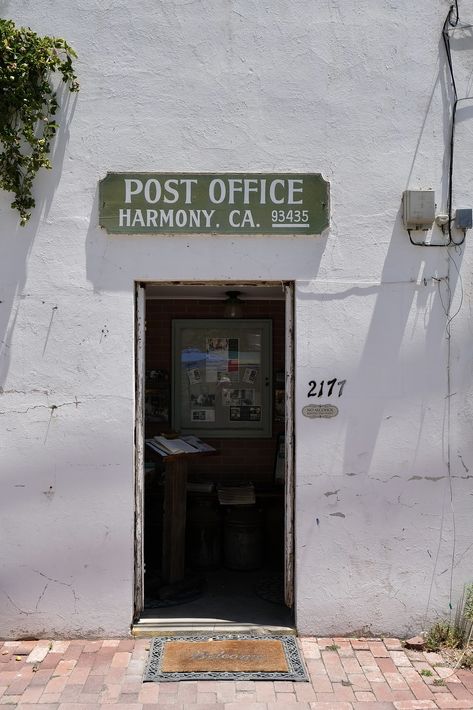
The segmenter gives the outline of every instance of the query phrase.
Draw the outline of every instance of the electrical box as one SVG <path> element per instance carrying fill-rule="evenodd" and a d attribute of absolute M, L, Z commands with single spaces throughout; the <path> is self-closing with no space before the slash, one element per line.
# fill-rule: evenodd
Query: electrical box
<path fill-rule="evenodd" d="M 428 230 L 433 224 L 435 217 L 435 192 L 432 190 L 406 190 L 403 194 L 403 219 L 405 228 L 411 230 Z"/>
<path fill-rule="evenodd" d="M 473 225 L 473 214 L 472 209 L 457 209 L 455 215 L 455 227 L 464 230 L 471 229 Z"/>

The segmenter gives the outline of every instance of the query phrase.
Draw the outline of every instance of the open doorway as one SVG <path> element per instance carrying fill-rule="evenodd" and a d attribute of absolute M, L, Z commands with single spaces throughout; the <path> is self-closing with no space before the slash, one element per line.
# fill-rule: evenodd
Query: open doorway
<path fill-rule="evenodd" d="M 138 299 L 138 410 L 143 415 L 137 433 L 138 492 L 137 517 L 137 586 L 135 603 L 140 625 L 153 624 L 165 627 L 292 627 L 293 574 L 292 558 L 292 287 L 285 284 L 180 284 L 146 284 Z M 165 456 L 166 450 L 180 447 L 182 441 L 192 446 L 202 446 L 204 452 Z"/>

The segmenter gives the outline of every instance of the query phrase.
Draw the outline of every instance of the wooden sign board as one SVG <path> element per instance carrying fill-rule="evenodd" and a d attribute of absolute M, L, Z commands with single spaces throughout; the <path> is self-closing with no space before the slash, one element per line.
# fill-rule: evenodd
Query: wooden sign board
<path fill-rule="evenodd" d="M 145 234 L 289 234 L 314 235 L 319 234 L 329 226 L 329 185 L 320 174 L 290 173 L 226 173 L 222 174 L 170 173 L 109 173 L 100 183 L 99 208 L 99 223 L 108 233 Z"/>

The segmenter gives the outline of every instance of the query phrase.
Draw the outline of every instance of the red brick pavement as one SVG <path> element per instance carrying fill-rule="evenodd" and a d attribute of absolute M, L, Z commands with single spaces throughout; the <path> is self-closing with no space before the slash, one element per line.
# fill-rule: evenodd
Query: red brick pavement
<path fill-rule="evenodd" d="M 0 642 L 0 705 L 26 710 L 35 706 L 43 710 L 105 710 L 113 705 L 125 710 L 293 710 L 473 710 L 473 671 L 453 670 L 445 666 L 440 655 L 404 650 L 399 639 L 374 639 L 312 638 L 298 639 L 310 677 L 310 683 L 236 681 L 195 681 L 160 683 L 142 683 L 142 677 L 150 642 L 146 639 L 89 641 L 85 640 Z"/>

